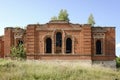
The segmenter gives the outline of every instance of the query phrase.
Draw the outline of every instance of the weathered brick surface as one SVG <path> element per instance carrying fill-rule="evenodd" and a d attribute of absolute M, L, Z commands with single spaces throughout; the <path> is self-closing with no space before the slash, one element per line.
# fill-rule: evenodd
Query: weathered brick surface
<path fill-rule="evenodd" d="M 14 42 L 13 37 L 13 33 L 12 32 L 13 28 L 9 27 L 11 28 L 7 27 L 9 28 L 5 28 L 4 43 L 4 50 L 5 56 L 8 56 L 10 53 L 11 48 L 13 44 L 13 40 Z"/>
<path fill-rule="evenodd" d="M 2 35 L 0 38 L 0 57 L 4 57 L 4 37 Z"/>
<path fill-rule="evenodd" d="M 18 38 L 20 37 L 19 34 L 16 38 L 15 35 L 16 33 L 14 28 L 5 28 L 5 33 L 3 42 L 4 42 L 4 51 L 1 50 L 1 47 L 0 50 L 0 51 L 4 52 L 4 55 L 9 55 L 11 46 L 16 44 L 19 39 L 21 39 L 24 41 L 25 46 L 27 54 L 27 58 L 30 59 L 50 60 L 53 59 L 72 60 L 89 60 L 98 61 L 103 60 L 107 61 L 114 60 L 115 58 L 115 28 L 111 27 L 91 27 L 91 25 L 87 24 L 82 25 L 80 24 L 74 24 L 62 21 L 54 21 L 56 22 L 51 22 L 44 24 L 32 24 L 28 25 L 26 30 L 24 30 L 24 33 L 21 38 Z M 61 53 L 57 54 L 56 51 L 56 33 L 59 32 L 62 34 L 62 49 Z M 52 53 L 48 55 L 47 53 L 46 55 L 46 40 L 47 38 L 51 38 L 52 43 Z M 72 53 L 68 55 L 66 53 L 66 39 L 69 38 L 72 40 Z M 97 40 L 101 40 L 102 44 L 102 54 L 100 55 L 96 55 L 96 46 L 95 44 Z M 0 45 L 2 45 L 3 46 L 1 39 L 0 40 Z"/>
<path fill-rule="evenodd" d="M 108 28 L 106 33 L 105 42 L 105 55 L 108 56 L 115 56 L 115 29 L 113 28 Z"/>
<path fill-rule="evenodd" d="M 103 28 L 100 27 L 96 28 L 98 27 L 94 28 L 93 27 L 92 36 L 92 45 L 93 43 L 92 47 L 92 51 L 93 55 L 92 53 L 92 59 L 95 60 L 115 60 L 115 28 L 113 27 L 101 27 Z M 101 40 L 102 42 L 102 55 L 97 55 L 95 54 L 95 50 L 96 48 L 95 43 L 97 40 Z"/>

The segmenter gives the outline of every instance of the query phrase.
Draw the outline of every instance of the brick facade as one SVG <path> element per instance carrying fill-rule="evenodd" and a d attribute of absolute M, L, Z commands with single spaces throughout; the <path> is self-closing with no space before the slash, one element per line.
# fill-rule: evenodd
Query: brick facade
<path fill-rule="evenodd" d="M 3 58 L 4 56 L 4 37 L 2 35 L 0 38 L 0 58 Z"/>
<path fill-rule="evenodd" d="M 5 56 L 3 57 L 9 56 L 10 52 L 10 48 L 14 45 L 17 45 L 18 41 L 22 41 L 25 46 L 26 50 L 27 58 L 30 59 L 50 60 L 52 59 L 69 60 L 82 60 L 101 61 L 111 61 L 115 60 L 115 28 L 113 27 L 91 27 L 91 25 L 89 24 L 75 24 L 64 21 L 50 21 L 49 23 L 43 24 L 29 24 L 26 29 L 17 28 L 13 28 L 9 27 L 5 28 L 5 32 L 4 39 L 3 41 L 0 37 L 0 46 L 3 46 L 1 47 L 0 47 L 2 57 Z M 4 48 L 4 50 L 2 49 L 1 48 Z"/>

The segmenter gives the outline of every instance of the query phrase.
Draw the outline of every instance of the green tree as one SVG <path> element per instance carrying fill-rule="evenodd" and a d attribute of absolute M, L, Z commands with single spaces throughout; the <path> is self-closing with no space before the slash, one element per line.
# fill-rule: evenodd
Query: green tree
<path fill-rule="evenodd" d="M 26 53 L 24 47 L 24 45 L 20 43 L 16 48 L 14 45 L 11 49 L 11 58 L 14 59 L 21 59 L 19 60 L 23 59 L 26 59 Z"/>
<path fill-rule="evenodd" d="M 57 20 L 57 18 L 58 17 L 55 16 L 51 17 L 51 20 Z"/>
<path fill-rule="evenodd" d="M 69 16 L 67 12 L 67 10 L 64 10 L 62 9 L 59 14 L 58 19 L 58 20 L 62 20 L 69 21 L 68 15 Z"/>
<path fill-rule="evenodd" d="M 119 68 L 120 68 L 120 57 L 117 57 L 116 60 L 116 67 Z"/>
<path fill-rule="evenodd" d="M 61 9 L 57 18 L 56 16 L 51 17 L 51 20 L 60 20 L 69 21 L 69 17 L 67 16 L 69 16 L 67 12 L 67 10 L 65 10 Z"/>
<path fill-rule="evenodd" d="M 90 25 L 94 26 L 95 22 L 94 18 L 92 14 L 91 13 L 88 19 L 88 24 L 92 24 Z"/>

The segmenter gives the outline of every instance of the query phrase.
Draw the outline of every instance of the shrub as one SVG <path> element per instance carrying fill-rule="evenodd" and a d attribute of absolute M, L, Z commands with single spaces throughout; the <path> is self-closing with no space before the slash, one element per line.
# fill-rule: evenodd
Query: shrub
<path fill-rule="evenodd" d="M 120 68 L 120 57 L 117 57 L 116 60 L 116 67 L 119 68 Z"/>
<path fill-rule="evenodd" d="M 21 60 L 22 59 L 26 59 L 26 53 L 24 47 L 24 45 L 23 44 L 19 44 L 16 48 L 14 45 L 11 49 L 11 58 L 14 59 L 20 59 Z"/>

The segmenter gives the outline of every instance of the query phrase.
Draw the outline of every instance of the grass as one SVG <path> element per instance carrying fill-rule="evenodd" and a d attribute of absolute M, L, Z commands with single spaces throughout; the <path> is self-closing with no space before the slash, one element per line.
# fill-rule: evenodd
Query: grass
<path fill-rule="evenodd" d="M 63 62 L 55 61 L 57 62 L 47 61 L 16 61 L 0 59 L 0 80 L 120 80 L 120 70 L 112 70 L 114 69 L 105 68 L 98 66 L 94 66 L 90 67 L 89 65 L 84 66 L 80 66 L 83 64 L 73 63 Z"/>

